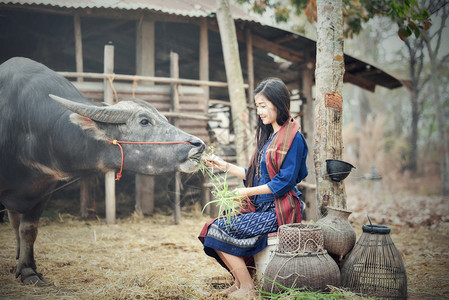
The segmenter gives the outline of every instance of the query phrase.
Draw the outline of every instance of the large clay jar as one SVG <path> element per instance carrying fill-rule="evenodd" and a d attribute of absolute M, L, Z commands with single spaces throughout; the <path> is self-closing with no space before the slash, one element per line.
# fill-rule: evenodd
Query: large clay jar
<path fill-rule="evenodd" d="M 338 266 L 334 260 L 333 260 L 326 251 L 314 253 L 303 253 L 289 254 L 276 252 L 274 256 L 267 266 L 265 270 L 263 285 L 264 291 L 270 293 L 280 293 L 285 292 L 282 287 L 293 288 L 304 288 L 311 291 L 326 290 L 328 285 L 335 286 L 339 286 L 340 282 L 340 271 Z"/>
<path fill-rule="evenodd" d="M 345 255 L 353 248 L 356 241 L 356 233 L 348 221 L 348 217 L 352 212 L 348 210 L 327 206 L 327 216 L 317 221 L 317 225 L 321 227 L 323 231 L 324 241 L 324 248 L 330 253 L 339 256 L 341 260 L 344 255 Z"/>

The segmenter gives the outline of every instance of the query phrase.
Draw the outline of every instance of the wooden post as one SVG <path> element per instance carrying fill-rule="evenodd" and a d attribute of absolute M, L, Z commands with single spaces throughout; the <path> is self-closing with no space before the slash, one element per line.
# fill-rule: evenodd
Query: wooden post
<path fill-rule="evenodd" d="M 200 50 L 199 59 L 199 79 L 203 81 L 209 81 L 209 59 L 208 30 L 208 26 L 207 19 L 203 18 L 201 21 L 200 34 L 200 39 L 199 52 Z M 203 176 L 202 185 L 203 187 L 201 195 L 201 206 L 204 207 L 210 200 L 210 189 L 206 187 L 209 180 L 208 176 Z M 205 104 L 204 102 L 205 113 L 207 113 L 209 108 L 210 88 L 209 86 L 203 86 L 204 96 Z M 208 205 L 205 210 L 205 214 L 209 214 L 210 208 Z"/>
<path fill-rule="evenodd" d="M 74 19 L 74 26 L 75 44 L 75 48 L 76 68 L 76 72 L 81 73 L 83 72 L 83 61 L 82 40 L 82 34 L 81 29 L 80 16 L 75 14 Z M 78 82 L 82 82 L 84 78 L 80 77 L 76 77 Z"/>
<path fill-rule="evenodd" d="M 155 72 L 155 63 L 154 59 L 155 55 L 155 26 L 154 21 L 148 19 L 143 16 L 138 22 L 137 26 L 136 47 L 136 73 L 139 75 L 154 76 Z"/>
<path fill-rule="evenodd" d="M 75 49 L 76 71 L 78 73 L 83 73 L 83 62 L 82 41 L 82 35 L 81 28 L 80 19 L 79 15 L 74 15 L 74 29 Z M 88 218 L 88 203 L 90 203 L 89 194 L 89 181 L 83 178 L 80 182 L 80 210 L 81 218 L 86 219 Z M 77 82 L 83 82 L 83 77 L 77 77 Z"/>
<path fill-rule="evenodd" d="M 247 28 L 245 33 L 246 37 L 246 43 L 247 65 L 248 86 L 247 95 L 247 101 L 248 105 L 253 106 L 254 104 L 254 92 L 255 84 L 254 67 L 253 50 L 253 46 L 251 30 Z M 254 110 L 249 109 L 249 124 L 251 133 L 256 127 L 257 117 Z M 255 144 L 252 139 L 248 139 L 246 147 L 249 158 L 254 150 Z"/>
<path fill-rule="evenodd" d="M 208 38 L 208 30 L 207 19 L 202 19 L 201 23 L 200 32 L 200 44 L 199 49 L 200 53 L 199 62 L 199 79 L 203 81 L 209 81 L 209 61 Z M 207 86 L 203 86 L 205 103 L 205 112 L 207 113 L 208 109 L 210 93 L 210 88 Z"/>
<path fill-rule="evenodd" d="M 252 104 L 252 103 L 254 99 L 254 89 L 255 85 L 254 70 L 253 48 L 253 47 L 251 30 L 248 27 L 245 32 L 246 38 L 246 43 L 247 63 L 248 85 L 248 103 Z"/>
<path fill-rule="evenodd" d="M 89 194 L 89 189 L 88 191 L 89 186 L 88 181 L 86 178 L 82 178 L 80 182 L 80 210 L 81 218 L 83 219 L 87 219 L 88 217 L 88 212 Z"/>
<path fill-rule="evenodd" d="M 303 125 L 302 132 L 305 137 L 309 151 L 306 162 L 307 168 L 309 172 L 309 176 L 306 177 L 305 182 L 311 184 L 317 183 L 313 174 L 314 167 L 313 160 L 313 151 L 314 147 L 313 143 L 314 125 L 314 101 L 312 92 L 313 82 L 313 66 L 305 68 L 302 72 L 302 83 L 301 81 L 302 88 L 301 95 L 304 101 L 303 108 Z M 306 214 L 307 220 L 318 220 L 318 215 L 316 197 L 316 189 L 306 188 L 306 194 L 305 192 L 306 201 L 308 205 Z"/>
<path fill-rule="evenodd" d="M 115 185 L 115 171 L 110 171 L 105 174 L 105 188 L 106 224 L 115 224 L 116 212 Z M 114 70 L 114 46 L 110 44 L 105 46 L 104 51 L 104 73 L 108 74 L 112 74 Z M 106 103 L 113 104 L 114 102 L 113 92 L 112 88 L 108 79 L 104 79 L 104 102 Z"/>
<path fill-rule="evenodd" d="M 155 76 L 155 64 L 154 60 L 155 46 L 155 22 L 145 17 L 138 19 L 136 37 L 136 74 L 144 76 Z M 135 209 L 138 214 L 151 214 L 154 210 L 154 196 L 155 176 L 136 174 L 135 179 L 135 200 L 136 204 Z M 154 85 L 154 82 L 145 81 L 138 84 L 145 86 Z"/>
<path fill-rule="evenodd" d="M 135 206 L 135 210 L 139 215 L 148 214 L 154 212 L 154 201 L 152 201 L 154 198 L 154 185 L 155 181 L 153 176 L 137 175 L 135 177 L 135 199 L 136 203 Z M 151 201 L 142 201 L 142 199 L 151 199 Z M 147 179 L 150 178 L 150 180 Z"/>
<path fill-rule="evenodd" d="M 181 181 L 180 172 L 175 172 L 175 193 L 174 216 L 174 220 L 175 224 L 179 224 L 181 217 L 181 206 L 180 202 L 181 196 Z M 178 84 L 171 84 L 171 111 L 176 112 L 180 112 L 180 106 L 178 88 Z M 179 78 L 179 57 L 177 53 L 171 52 L 170 55 L 170 76 L 173 78 Z M 172 118 L 171 122 L 174 126 L 178 126 L 178 121 L 176 118 Z"/>

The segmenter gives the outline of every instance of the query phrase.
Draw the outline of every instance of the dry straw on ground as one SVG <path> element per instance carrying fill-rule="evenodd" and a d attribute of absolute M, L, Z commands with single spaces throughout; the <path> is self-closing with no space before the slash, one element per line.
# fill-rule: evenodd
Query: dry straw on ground
<path fill-rule="evenodd" d="M 52 285 L 50 287 L 42 288 L 22 285 L 19 280 L 14 278 L 16 263 L 14 234 L 9 224 L 0 224 L 0 298 L 11 299 L 209 299 L 210 293 L 216 292 L 231 282 L 231 276 L 212 259 L 205 255 L 197 236 L 203 225 L 209 219 L 201 216 L 199 207 L 188 213 L 184 212 L 180 225 L 173 225 L 173 216 L 160 213 L 151 217 L 141 218 L 134 216 L 119 220 L 117 225 L 106 225 L 100 220 L 86 222 L 70 215 L 62 215 L 56 220 L 42 219 L 35 247 L 38 269 Z M 443 299 L 449 295 L 449 231 L 448 220 L 435 217 L 437 213 L 430 208 L 439 206 L 439 201 L 429 197 L 426 211 L 417 210 L 413 213 L 422 217 L 431 216 L 426 219 L 433 224 L 418 224 L 412 227 L 405 222 L 401 224 L 390 224 L 391 217 L 388 211 L 383 211 L 384 221 L 376 214 L 372 219 L 379 223 L 392 226 L 392 239 L 403 256 L 407 272 L 410 299 Z M 361 191 L 348 188 L 348 205 L 357 211 L 353 219 L 358 238 L 361 233 L 361 222 L 364 206 L 369 210 L 373 209 L 365 200 L 374 201 L 369 192 L 365 192 L 365 197 L 355 197 Z M 379 199 L 379 207 L 385 205 L 392 211 L 396 204 L 404 207 L 398 209 L 406 217 L 414 214 L 406 209 L 419 209 L 418 206 L 405 205 L 414 199 L 394 197 L 390 199 L 396 203 L 389 203 L 389 197 Z"/>
<path fill-rule="evenodd" d="M 39 270 L 53 286 L 45 288 L 39 288 L 31 286 L 22 286 L 20 282 L 14 279 L 13 271 L 16 267 L 14 237 L 8 224 L 0 225 L 0 255 L 1 259 L 0 282 L 0 298 L 53 299 L 175 299 L 199 299 L 214 290 L 207 282 L 210 278 L 218 276 L 229 277 L 224 270 L 210 267 L 214 262 L 203 254 L 197 235 L 206 219 L 184 216 L 180 225 L 174 226 L 172 216 L 158 215 L 143 219 L 133 217 L 122 220 L 116 225 L 109 226 L 100 221 L 87 222 L 79 221 L 69 215 L 64 215 L 57 221 L 49 222 L 40 227 L 38 238 L 35 245 L 35 252 Z"/>

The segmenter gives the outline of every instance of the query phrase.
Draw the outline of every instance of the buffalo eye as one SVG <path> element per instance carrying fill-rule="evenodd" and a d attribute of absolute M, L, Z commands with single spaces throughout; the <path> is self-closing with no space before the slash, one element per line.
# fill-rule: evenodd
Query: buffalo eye
<path fill-rule="evenodd" d="M 150 126 L 151 124 L 149 120 L 147 119 L 142 119 L 140 122 L 141 125 L 144 126 Z"/>

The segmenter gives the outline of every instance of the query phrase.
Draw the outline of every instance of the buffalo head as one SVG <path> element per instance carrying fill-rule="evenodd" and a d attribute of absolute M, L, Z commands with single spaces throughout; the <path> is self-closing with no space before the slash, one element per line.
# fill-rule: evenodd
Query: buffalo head
<path fill-rule="evenodd" d="M 142 174 L 153 175 L 176 171 L 193 172 L 197 170 L 202 153 L 206 145 L 198 138 L 186 133 L 168 122 L 167 118 L 160 113 L 150 104 L 141 100 L 124 101 L 108 106 L 99 106 L 83 104 L 56 96 L 50 95 L 52 99 L 68 109 L 70 121 L 81 128 L 86 134 L 101 144 L 98 168 L 103 171 L 120 168 L 122 159 L 119 147 L 111 143 L 111 140 L 130 142 L 121 144 L 124 156 L 124 169 Z"/>

